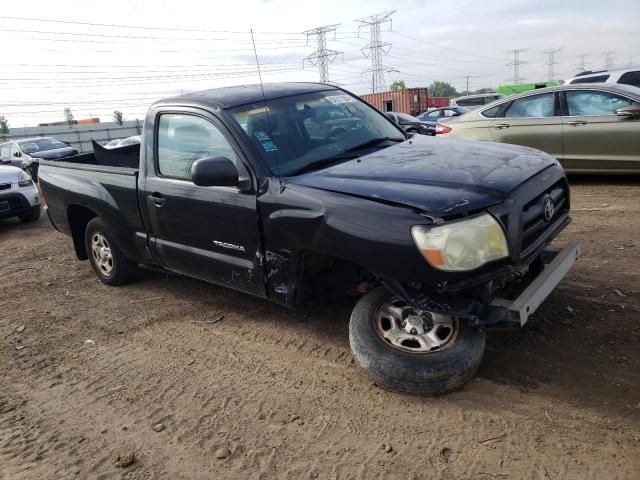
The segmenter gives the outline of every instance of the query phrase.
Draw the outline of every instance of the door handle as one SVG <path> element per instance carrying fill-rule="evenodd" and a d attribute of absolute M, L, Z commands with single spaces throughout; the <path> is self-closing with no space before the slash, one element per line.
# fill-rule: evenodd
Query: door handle
<path fill-rule="evenodd" d="M 510 124 L 506 124 L 503 123 L 499 124 L 494 125 L 494 129 L 500 130 L 501 129 L 505 129 L 510 127 Z"/>
<path fill-rule="evenodd" d="M 584 125 L 588 123 L 586 120 L 575 120 L 571 121 L 567 121 L 568 125 L 573 126 L 577 126 Z"/>
<path fill-rule="evenodd" d="M 151 200 L 154 205 L 158 207 L 162 207 L 166 202 L 166 198 L 163 197 L 160 193 L 156 192 L 154 192 L 154 193 L 147 196 L 148 199 Z"/>

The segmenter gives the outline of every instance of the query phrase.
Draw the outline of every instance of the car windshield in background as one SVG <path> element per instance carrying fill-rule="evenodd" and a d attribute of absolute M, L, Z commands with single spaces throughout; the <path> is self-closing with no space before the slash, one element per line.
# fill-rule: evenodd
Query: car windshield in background
<path fill-rule="evenodd" d="M 354 158 L 367 149 L 380 148 L 405 139 L 404 134 L 388 120 L 371 107 L 356 98 L 337 90 L 331 90 L 282 98 L 269 101 L 260 105 L 242 106 L 229 110 L 233 117 L 250 139 L 273 174 L 284 176 L 328 164 L 333 159 L 338 161 L 344 158 Z"/>
<path fill-rule="evenodd" d="M 31 140 L 18 143 L 22 151 L 27 154 L 30 154 L 42 151 L 52 150 L 56 149 L 65 148 L 66 146 L 65 144 L 55 139 L 47 138 L 41 138 L 43 139 Z"/>
<path fill-rule="evenodd" d="M 421 121 L 417 119 L 417 118 L 410 115 L 398 112 L 395 113 L 399 121 L 408 122 L 408 123 Z"/>

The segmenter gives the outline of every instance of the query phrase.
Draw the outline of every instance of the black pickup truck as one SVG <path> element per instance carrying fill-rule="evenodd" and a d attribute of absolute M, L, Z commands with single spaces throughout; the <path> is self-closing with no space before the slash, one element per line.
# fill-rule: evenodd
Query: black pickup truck
<path fill-rule="evenodd" d="M 485 349 L 485 327 L 498 324 L 523 325 L 570 269 L 581 251 L 575 240 L 559 250 L 549 244 L 569 223 L 570 194 L 566 176 L 557 161 L 539 150 L 502 144 L 451 140 L 407 134 L 373 107 L 336 86 L 308 83 L 287 83 L 214 89 L 163 100 L 151 106 L 146 117 L 139 157 L 119 159 L 117 150 L 60 162 L 41 161 L 40 184 L 48 205 L 48 215 L 55 228 L 71 236 L 78 259 L 89 260 L 99 279 L 110 286 L 132 281 L 139 266 L 161 268 L 265 298 L 290 308 L 311 297 L 330 298 L 343 294 L 361 295 L 351 317 L 349 335 L 354 357 L 375 382 L 396 389 L 423 394 L 440 394 L 461 386 L 475 374 Z"/>

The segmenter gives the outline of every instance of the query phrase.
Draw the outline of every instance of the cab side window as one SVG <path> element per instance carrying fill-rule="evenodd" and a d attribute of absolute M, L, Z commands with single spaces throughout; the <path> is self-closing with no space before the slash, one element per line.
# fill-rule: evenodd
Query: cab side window
<path fill-rule="evenodd" d="M 236 159 L 233 149 L 218 128 L 206 119 L 192 115 L 178 114 L 161 114 L 159 121 L 157 143 L 157 166 L 161 176 L 189 180 L 191 176 L 191 166 L 197 160 L 210 157 L 226 157 L 235 163 Z"/>
<path fill-rule="evenodd" d="M 0 146 L 0 157 L 10 157 L 11 155 L 10 150 L 10 145 L 9 143 L 5 143 Z"/>
<path fill-rule="evenodd" d="M 637 104 L 629 99 L 610 93 L 606 92 L 583 90 L 566 91 L 566 97 L 568 112 L 569 116 L 586 116 L 615 115 L 616 110 L 620 108 Z"/>
<path fill-rule="evenodd" d="M 20 157 L 22 154 L 19 148 L 18 148 L 17 144 L 13 143 L 12 142 L 10 152 L 10 156 L 15 157 Z"/>
<path fill-rule="evenodd" d="M 554 93 L 544 93 L 546 94 L 532 95 L 514 100 L 507 109 L 504 116 L 509 117 L 521 118 L 526 117 L 550 117 L 554 116 Z"/>

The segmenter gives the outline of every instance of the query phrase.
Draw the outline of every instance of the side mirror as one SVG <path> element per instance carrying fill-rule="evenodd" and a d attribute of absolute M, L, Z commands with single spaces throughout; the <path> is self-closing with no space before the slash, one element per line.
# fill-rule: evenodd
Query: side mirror
<path fill-rule="evenodd" d="M 616 110 L 616 115 L 622 117 L 640 117 L 640 107 L 638 106 L 625 106 L 627 107 L 623 107 Z"/>
<path fill-rule="evenodd" d="M 231 160 L 225 157 L 210 157 L 197 160 L 192 164 L 191 171 L 191 178 L 194 184 L 201 186 L 230 186 L 235 187 L 239 186 L 239 176 L 236 167 Z"/>
<path fill-rule="evenodd" d="M 21 152 L 17 151 L 18 152 L 14 152 L 14 156 L 17 157 L 21 157 L 21 155 L 22 157 Z"/>

